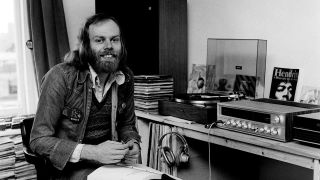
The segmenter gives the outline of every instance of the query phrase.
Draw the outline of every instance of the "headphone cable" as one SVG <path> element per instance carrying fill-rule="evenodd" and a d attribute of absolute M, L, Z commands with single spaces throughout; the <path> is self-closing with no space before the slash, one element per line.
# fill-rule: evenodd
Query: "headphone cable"
<path fill-rule="evenodd" d="M 205 127 L 209 129 L 208 132 L 208 155 L 209 159 L 208 157 L 209 161 L 208 159 L 209 163 L 208 161 L 209 171 L 209 180 L 211 180 L 211 175 L 212 177 L 211 173 L 211 169 L 212 171 L 211 166 L 211 149 L 210 136 L 210 132 L 212 128 L 212 127 L 216 127 L 218 123 L 223 123 L 223 121 L 219 120 L 217 121 L 216 121 L 210 124 L 211 125 L 206 125 Z"/>

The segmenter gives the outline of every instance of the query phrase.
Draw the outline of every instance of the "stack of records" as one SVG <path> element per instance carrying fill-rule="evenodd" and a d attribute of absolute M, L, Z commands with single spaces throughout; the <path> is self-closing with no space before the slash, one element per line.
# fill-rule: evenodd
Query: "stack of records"
<path fill-rule="evenodd" d="M 167 100 L 173 97 L 173 77 L 168 75 L 140 75 L 134 77 L 135 85 L 134 84 L 134 89 L 135 109 L 150 113 L 157 113 L 158 111 L 158 101 L 161 100 Z"/>

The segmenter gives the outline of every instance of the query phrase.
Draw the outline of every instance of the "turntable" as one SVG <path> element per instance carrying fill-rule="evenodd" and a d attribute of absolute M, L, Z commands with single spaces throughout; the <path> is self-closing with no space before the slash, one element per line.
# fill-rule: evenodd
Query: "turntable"
<path fill-rule="evenodd" d="M 234 100 L 241 98 L 242 96 L 234 93 L 230 94 L 228 93 L 223 92 L 219 93 L 199 93 L 179 94 L 175 95 L 173 99 L 167 100 L 159 100 L 159 115 L 172 116 L 192 121 L 203 124 L 208 124 L 213 122 L 217 120 L 217 102 L 223 102 L 227 101 Z"/>

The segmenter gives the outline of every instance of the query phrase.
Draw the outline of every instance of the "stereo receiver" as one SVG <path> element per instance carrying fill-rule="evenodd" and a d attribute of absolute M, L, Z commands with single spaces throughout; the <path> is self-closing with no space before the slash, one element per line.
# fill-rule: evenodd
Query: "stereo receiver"
<path fill-rule="evenodd" d="M 295 116 L 293 120 L 293 140 L 299 141 L 300 142 L 309 144 L 320 145 L 320 112 L 315 112 L 317 113 L 313 113 L 300 115 Z"/>
<path fill-rule="evenodd" d="M 223 102 L 217 103 L 217 119 L 223 122 L 217 125 L 220 128 L 231 130 L 262 137 L 276 140 L 284 142 L 292 140 L 292 126 L 293 116 L 301 114 L 305 114 L 320 111 L 320 106 L 315 105 L 284 101 L 269 99 L 261 98 L 263 99 L 249 100 L 243 100 L 237 101 Z"/>

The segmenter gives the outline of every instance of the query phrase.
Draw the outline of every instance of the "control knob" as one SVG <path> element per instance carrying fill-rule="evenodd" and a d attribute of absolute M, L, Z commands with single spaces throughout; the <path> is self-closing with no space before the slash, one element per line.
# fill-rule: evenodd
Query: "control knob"
<path fill-rule="evenodd" d="M 252 129 L 252 124 L 249 122 L 247 125 L 248 129 Z"/>
<path fill-rule="evenodd" d="M 265 129 L 265 133 L 268 134 L 270 134 L 271 130 L 270 129 L 266 127 Z"/>
<path fill-rule="evenodd" d="M 231 120 L 231 126 L 236 126 L 237 125 L 235 121 L 233 120 Z"/>
<path fill-rule="evenodd" d="M 230 120 L 226 121 L 226 125 L 230 125 L 232 123 L 229 121 Z"/>
<path fill-rule="evenodd" d="M 258 131 L 259 132 L 261 133 L 264 132 L 265 129 L 263 128 L 259 128 Z"/>
<path fill-rule="evenodd" d="M 271 135 L 277 135 L 278 133 L 278 132 L 277 128 L 272 128 L 271 131 Z"/>
<path fill-rule="evenodd" d="M 237 121 L 236 123 L 238 128 L 241 128 L 242 124 L 241 126 L 241 121 Z"/>
<path fill-rule="evenodd" d="M 250 125 L 250 129 L 254 131 L 257 131 L 257 127 L 254 125 Z"/>
<path fill-rule="evenodd" d="M 276 124 L 280 123 L 280 117 L 278 116 L 277 115 L 274 119 L 275 123 L 278 123 Z"/>
<path fill-rule="evenodd" d="M 245 129 L 247 129 L 248 128 L 248 124 L 247 126 L 246 122 L 243 122 L 242 124 L 242 128 Z"/>

